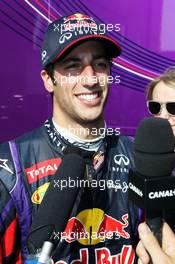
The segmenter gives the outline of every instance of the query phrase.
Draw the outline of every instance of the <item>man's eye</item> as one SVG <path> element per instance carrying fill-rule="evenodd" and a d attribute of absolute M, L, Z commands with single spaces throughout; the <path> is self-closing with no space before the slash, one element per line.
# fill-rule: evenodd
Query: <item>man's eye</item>
<path fill-rule="evenodd" d="M 102 69 L 105 70 L 109 68 L 109 63 L 107 62 L 96 62 L 95 64 L 94 62 L 93 68 L 94 66 L 94 70 Z"/>
<path fill-rule="evenodd" d="M 81 64 L 77 63 L 73 63 L 73 64 L 68 65 L 64 68 L 67 69 L 80 69 L 81 68 Z"/>

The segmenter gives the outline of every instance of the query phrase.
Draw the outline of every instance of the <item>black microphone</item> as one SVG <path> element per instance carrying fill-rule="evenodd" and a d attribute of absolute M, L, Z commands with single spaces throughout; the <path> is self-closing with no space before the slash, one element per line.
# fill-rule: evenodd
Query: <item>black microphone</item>
<path fill-rule="evenodd" d="M 130 171 L 129 178 L 129 197 L 137 206 L 144 209 L 147 223 L 157 238 L 161 245 L 161 231 L 164 214 L 167 210 L 175 209 L 175 177 L 171 175 L 175 161 L 175 155 L 174 151 L 175 147 L 175 141 L 172 129 L 169 123 L 166 119 L 158 118 L 145 118 L 140 124 L 137 130 L 135 139 L 134 148 L 135 171 Z"/>
<path fill-rule="evenodd" d="M 64 156 L 64 157 L 46 192 L 42 202 L 34 218 L 30 231 L 28 238 L 28 248 L 29 252 L 33 254 L 36 253 L 36 249 L 40 249 L 45 241 L 50 241 L 53 243 L 58 244 L 61 233 L 64 231 L 68 220 L 69 220 L 72 210 L 80 188 L 75 184 L 72 189 L 69 185 L 70 181 L 75 181 L 75 183 L 79 180 L 83 178 L 85 171 L 85 163 L 83 159 L 79 155 L 75 154 L 68 154 Z M 45 251 L 52 251 L 53 249 L 52 244 L 50 249 L 47 248 L 51 246 L 45 244 Z M 58 234 L 55 237 L 54 234 Z"/>

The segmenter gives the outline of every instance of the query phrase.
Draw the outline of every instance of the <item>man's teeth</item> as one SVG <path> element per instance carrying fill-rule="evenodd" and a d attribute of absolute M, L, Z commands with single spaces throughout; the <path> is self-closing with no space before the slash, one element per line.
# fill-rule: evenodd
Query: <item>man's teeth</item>
<path fill-rule="evenodd" d="M 98 93 L 94 93 L 96 94 L 82 94 L 78 96 L 79 98 L 84 100 L 88 100 L 88 101 L 96 99 L 98 97 Z"/>

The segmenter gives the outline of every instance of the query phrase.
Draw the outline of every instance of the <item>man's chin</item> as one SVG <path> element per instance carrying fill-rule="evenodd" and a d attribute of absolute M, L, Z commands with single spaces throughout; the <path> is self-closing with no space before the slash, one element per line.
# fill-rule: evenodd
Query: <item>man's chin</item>
<path fill-rule="evenodd" d="M 104 115 L 100 114 L 97 116 L 98 115 L 94 116 L 86 116 L 82 117 L 79 119 L 79 123 L 80 123 L 85 126 L 88 125 L 86 126 L 90 125 L 94 125 L 94 127 L 98 126 L 100 122 L 101 123 L 103 120 L 103 116 Z"/>

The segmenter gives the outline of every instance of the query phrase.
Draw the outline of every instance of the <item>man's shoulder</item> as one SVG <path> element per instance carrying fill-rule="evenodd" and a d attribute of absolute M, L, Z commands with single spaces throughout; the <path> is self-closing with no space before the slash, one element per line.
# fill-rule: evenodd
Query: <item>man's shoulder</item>
<path fill-rule="evenodd" d="M 133 146 L 134 138 L 130 136 L 121 135 L 117 135 L 113 134 L 114 135 L 107 136 L 107 138 L 106 138 L 108 143 L 111 149 L 112 148 L 120 148 L 120 147 L 129 149 L 130 147 L 132 150 Z"/>
<path fill-rule="evenodd" d="M 132 159 L 133 157 L 133 145 L 134 147 L 133 143 L 134 141 L 133 137 L 127 136 L 123 136 L 123 135 L 119 137 L 118 147 L 119 151 L 127 153 L 129 157 L 130 156 Z"/>
<path fill-rule="evenodd" d="M 45 131 L 44 133 L 45 129 L 43 124 L 42 126 L 41 126 L 30 131 L 18 137 L 13 140 L 11 140 L 11 142 L 13 141 L 17 144 L 29 143 L 34 142 L 34 143 L 39 140 L 42 140 L 45 136 Z"/>
<path fill-rule="evenodd" d="M 26 163 L 30 165 L 31 164 L 33 164 L 36 160 L 40 158 L 41 154 L 39 153 L 43 153 L 44 156 L 43 159 L 46 157 L 47 150 L 49 149 L 46 138 L 46 134 L 45 130 L 44 125 L 24 134 L 21 136 L 17 138 L 4 143 L 0 144 L 0 181 L 1 181 L 6 185 L 8 190 L 11 190 L 16 183 L 17 179 L 17 171 L 21 168 L 27 166 Z"/>
<path fill-rule="evenodd" d="M 119 142 L 120 142 L 127 146 L 133 146 L 134 138 L 131 136 L 120 135 L 119 138 Z"/>
<path fill-rule="evenodd" d="M 10 144 L 14 142 L 16 145 L 25 143 L 25 144 L 29 143 L 30 144 L 32 142 L 36 142 L 37 140 L 41 140 L 45 137 L 44 126 L 44 125 L 41 126 L 25 133 L 20 136 L 8 141 L 4 142 L 3 141 L 0 145 L 0 153 L 4 153 L 4 151 L 10 148 Z"/>

